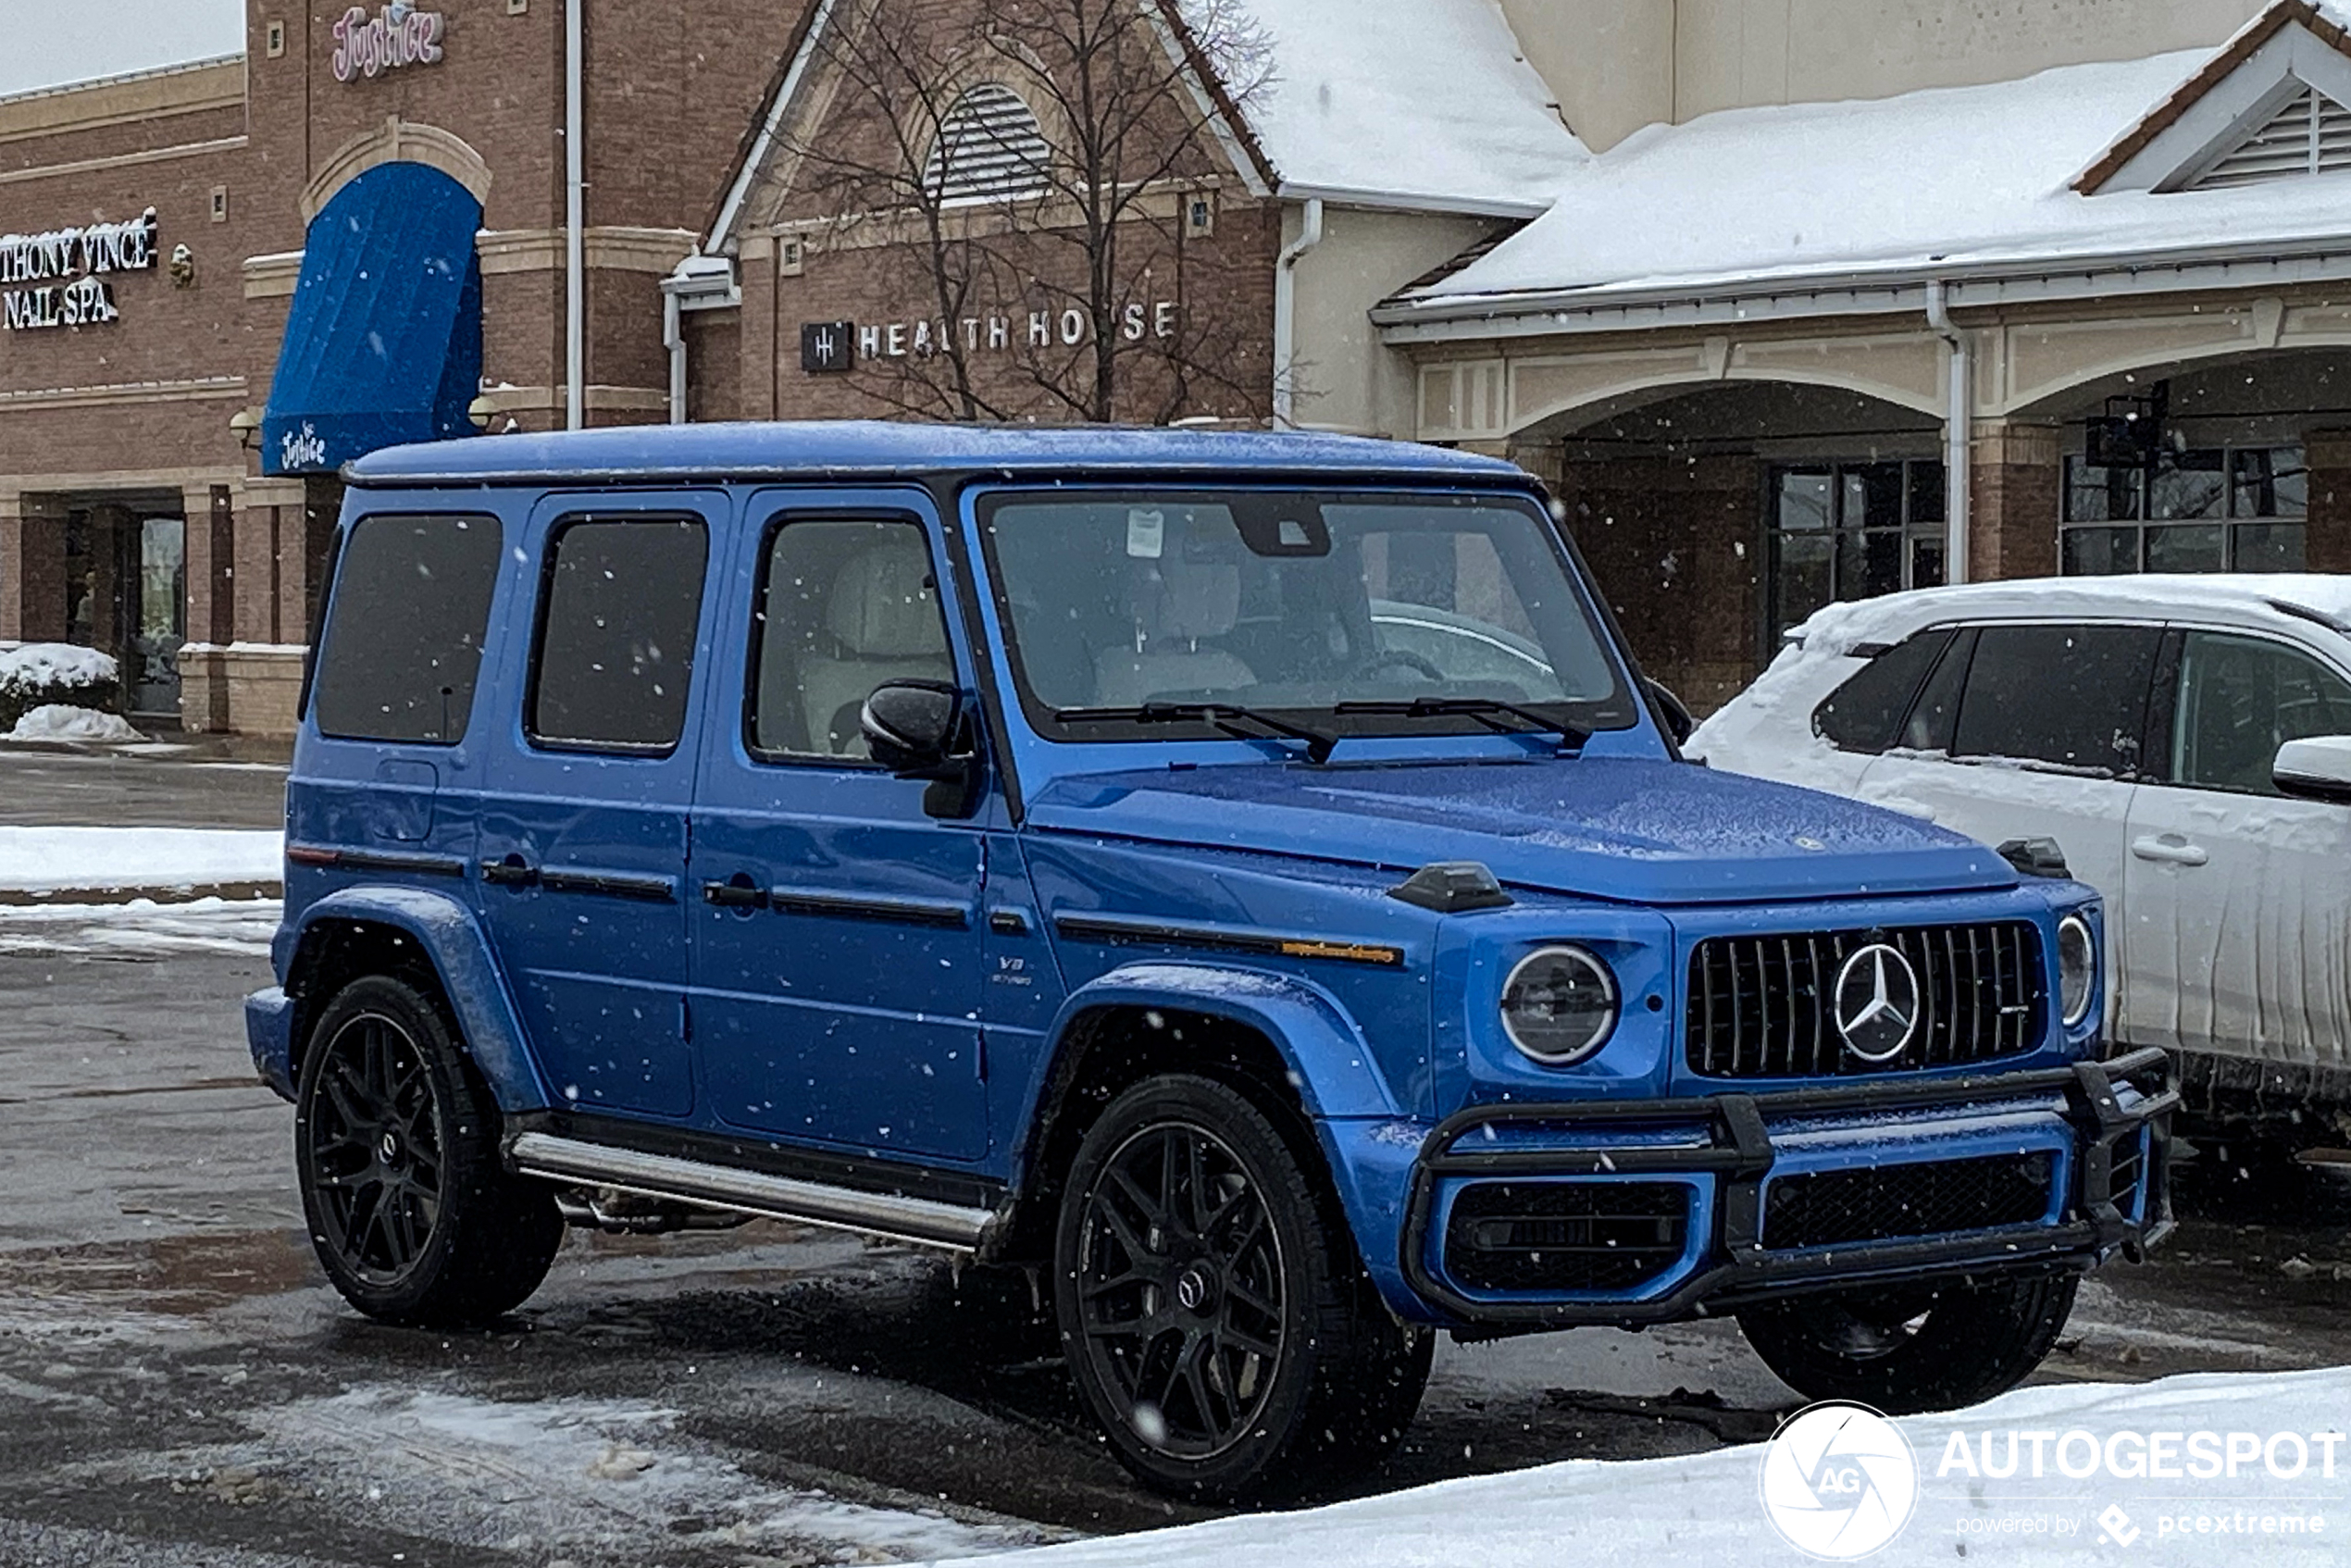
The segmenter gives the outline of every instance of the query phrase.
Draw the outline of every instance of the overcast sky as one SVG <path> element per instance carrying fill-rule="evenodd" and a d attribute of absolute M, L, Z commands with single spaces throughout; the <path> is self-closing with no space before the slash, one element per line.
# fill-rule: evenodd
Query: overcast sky
<path fill-rule="evenodd" d="M 0 94 L 154 68 L 236 52 L 243 48 L 243 0 L 0 0 Z"/>

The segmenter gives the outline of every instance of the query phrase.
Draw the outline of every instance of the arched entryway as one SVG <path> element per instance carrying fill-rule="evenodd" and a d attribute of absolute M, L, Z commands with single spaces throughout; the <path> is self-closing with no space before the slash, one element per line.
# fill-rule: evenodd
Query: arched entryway
<path fill-rule="evenodd" d="M 1943 581 L 1945 525 L 1941 424 L 1932 413 L 1842 388 L 1804 382 L 1748 380 L 1651 389 L 1547 417 L 1511 437 L 1511 455 L 1546 476 L 1562 498 L 1571 529 L 1645 665 L 1700 712 L 1709 711 L 1751 680 L 1784 630 L 1826 603 Z"/>

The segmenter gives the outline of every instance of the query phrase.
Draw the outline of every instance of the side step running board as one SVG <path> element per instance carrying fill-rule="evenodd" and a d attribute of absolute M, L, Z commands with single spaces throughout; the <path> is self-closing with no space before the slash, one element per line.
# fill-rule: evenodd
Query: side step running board
<path fill-rule="evenodd" d="M 784 1219 L 971 1253 L 982 1248 L 998 1216 L 994 1211 L 964 1208 L 926 1200 L 862 1191 L 528 1131 L 513 1139 L 509 1160 L 520 1175 L 609 1188 L 645 1197 L 679 1201 L 766 1217 Z"/>

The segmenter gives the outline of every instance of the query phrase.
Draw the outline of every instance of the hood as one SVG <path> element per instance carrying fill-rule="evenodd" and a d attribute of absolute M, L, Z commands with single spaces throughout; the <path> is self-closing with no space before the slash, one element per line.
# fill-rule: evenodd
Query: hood
<path fill-rule="evenodd" d="M 1990 848 L 1904 815 L 1810 790 L 1671 762 L 1600 758 L 1420 765 L 1245 765 L 1074 776 L 1055 780 L 1030 803 L 1029 823 L 1042 830 L 1296 855 L 1409 870 L 1435 861 L 1482 860 L 1504 884 L 1587 897 L 1661 905 L 1997 890 L 2016 885 L 2016 873 Z"/>

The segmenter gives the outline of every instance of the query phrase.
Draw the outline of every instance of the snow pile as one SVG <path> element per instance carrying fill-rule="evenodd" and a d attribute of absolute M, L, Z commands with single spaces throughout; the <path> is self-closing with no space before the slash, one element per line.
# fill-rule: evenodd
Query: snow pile
<path fill-rule="evenodd" d="M 114 658 L 94 649 L 66 643 L 32 643 L 0 649 L 0 725 L 12 728 L 24 715 L 44 705 L 60 704 L 103 709 L 113 706 L 118 695 L 119 672 Z"/>
<path fill-rule="evenodd" d="M 1517 40 L 1494 0 L 1186 0 L 1187 16 L 1217 51 L 1247 120 L 1288 194 L 1357 195 L 1404 207 L 1420 205 L 1532 215 L 1544 209 L 1565 171 L 1588 156 L 1558 116 L 1550 91 L 1520 53 Z"/>
<path fill-rule="evenodd" d="M 1986 86 L 1925 90 L 1882 100 L 1742 108 L 1643 130 L 1604 155 L 1570 165 L 1556 183 L 1557 203 L 1546 216 L 1429 292 L 1432 296 L 1490 295 L 1563 289 L 1653 288 L 1934 266 L 1954 271 L 2008 259 L 2092 255 L 2336 234 L 2351 224 L 2351 176 L 2322 176 L 2193 193 L 2077 194 L 2070 182 L 2212 56 L 2196 49 L 2130 62 L 2071 66 Z"/>
<path fill-rule="evenodd" d="M 32 709 L 20 716 L 5 739 L 20 741 L 77 741 L 118 742 L 137 741 L 145 738 L 118 715 L 68 704 L 48 703 Z"/>
<path fill-rule="evenodd" d="M 266 958 L 281 915 L 281 902 L 273 899 L 229 900 L 210 897 L 166 904 L 141 898 L 118 904 L 50 903 L 24 906 L 0 905 L 0 954 L 35 953 L 159 956 L 190 952 Z"/>
<path fill-rule="evenodd" d="M 273 830 L 74 827 L 0 827 L 0 891 L 45 893 L 68 890 L 179 890 L 233 884 L 278 884 L 282 877 L 282 834 Z"/>
<path fill-rule="evenodd" d="M 2213 1568 L 2292 1568 L 2341 1562 L 2351 1525 L 2351 1444 L 2335 1437 L 2331 1476 L 2322 1473 L 2320 1435 L 2343 1434 L 2351 1368 L 2307 1373 L 2187 1375 L 2138 1386 L 2059 1385 L 2021 1389 L 1969 1411 L 1899 1422 L 1919 1463 L 1916 1512 L 1872 1564 L 2000 1565 L 2093 1562 L 2116 1551 L 2103 1529 L 2132 1544 L 2123 1561 Z M 1517 1473 L 1463 1479 L 1298 1513 L 1232 1517 L 1184 1527 L 1039 1549 L 1012 1560 L 1026 1568 L 1294 1568 L 1297 1563 L 1345 1563 L 1350 1568 L 1422 1568 L 1474 1563 L 1480 1568 L 1653 1568 L 1657 1563 L 1807 1563 L 1770 1530 L 1759 1494 L 1762 1449 L 1749 1445 L 1686 1457 L 1613 1462 L 1578 1461 Z M 2113 1434 L 2172 1435 L 2171 1467 L 2186 1471 L 2190 1434 L 2295 1437 L 2278 1451 L 2286 1470 L 2299 1446 L 2304 1473 L 2282 1478 L 2258 1456 L 2221 1478 L 2131 1479 L 2101 1462 L 2109 1448 L 2125 1472 L 2135 1450 Z M 1957 1437 L 1978 1472 L 1986 1434 L 1996 1463 L 2010 1434 L 2042 1434 L 2045 1455 L 2077 1431 L 2093 1435 L 2101 1450 L 2094 1476 L 2078 1474 L 2084 1443 L 2070 1443 L 2073 1475 L 2046 1458 L 2037 1480 L 2024 1462 L 2011 1480 L 1973 1474 L 1951 1458 Z M 2263 1530 L 2260 1520 L 2289 1514 L 2305 1523 L 2295 1535 Z"/>

